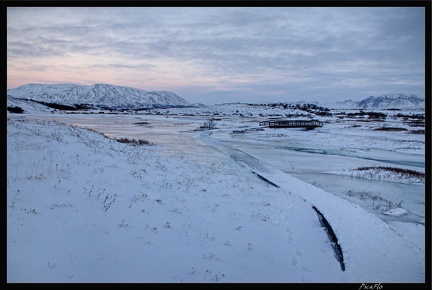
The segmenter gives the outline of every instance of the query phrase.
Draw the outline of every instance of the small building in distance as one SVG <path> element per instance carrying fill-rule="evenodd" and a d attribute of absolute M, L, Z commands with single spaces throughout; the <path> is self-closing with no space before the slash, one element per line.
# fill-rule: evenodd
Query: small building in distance
<path fill-rule="evenodd" d="M 270 128 L 306 128 L 307 130 L 311 130 L 317 127 L 323 127 L 323 122 L 316 120 L 269 120 L 267 121 L 263 121 L 258 124 L 261 126 L 266 126 Z"/>

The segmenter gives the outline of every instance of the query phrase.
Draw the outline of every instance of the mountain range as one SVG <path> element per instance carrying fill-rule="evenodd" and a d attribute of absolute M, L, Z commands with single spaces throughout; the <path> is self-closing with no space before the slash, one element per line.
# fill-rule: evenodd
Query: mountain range
<path fill-rule="evenodd" d="M 375 109 L 414 109 L 425 110 L 425 99 L 415 94 L 384 94 L 386 95 L 375 96 L 371 96 L 362 100 L 358 101 L 354 101 L 350 100 L 343 101 L 332 104 L 328 104 L 328 106 L 334 109 L 364 109 L 368 110 Z"/>
<path fill-rule="evenodd" d="M 26 84 L 7 91 L 8 97 L 8 107 L 12 106 L 26 108 L 40 111 L 47 106 L 52 108 L 69 110 L 86 109 L 134 110 L 158 108 L 202 107 L 202 104 L 192 104 L 172 92 L 164 91 L 146 91 L 136 88 L 106 84 L 96 84 L 88 86 L 73 84 Z M 378 96 L 371 96 L 359 101 L 348 100 L 329 104 L 322 104 L 326 107 L 333 109 L 362 109 L 366 110 L 395 109 L 425 110 L 425 99 L 415 94 L 387 94 Z"/>
<path fill-rule="evenodd" d="M 134 109 L 159 108 L 184 107 L 193 106 L 188 102 L 174 93 L 166 91 L 146 91 L 135 88 L 105 84 L 96 84 L 88 86 L 73 84 L 26 84 L 7 91 L 8 99 L 11 97 L 15 99 L 27 100 L 53 107 L 58 106 L 71 109 L 84 108 L 117 109 Z"/>

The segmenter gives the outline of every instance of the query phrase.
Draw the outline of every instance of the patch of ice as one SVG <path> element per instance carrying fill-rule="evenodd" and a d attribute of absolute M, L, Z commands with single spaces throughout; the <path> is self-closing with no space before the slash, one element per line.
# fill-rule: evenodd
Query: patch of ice
<path fill-rule="evenodd" d="M 387 211 L 382 212 L 382 214 L 392 216 L 401 216 L 409 214 L 410 213 L 406 210 L 402 208 L 395 208 Z"/>

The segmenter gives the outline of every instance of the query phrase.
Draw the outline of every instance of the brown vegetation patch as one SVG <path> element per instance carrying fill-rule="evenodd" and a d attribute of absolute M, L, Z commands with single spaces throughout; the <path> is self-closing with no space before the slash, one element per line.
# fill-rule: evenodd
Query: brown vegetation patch
<path fill-rule="evenodd" d="M 381 128 L 376 128 L 373 130 L 380 131 L 406 131 L 408 130 L 404 128 L 394 127 L 379 127 Z"/>
<path fill-rule="evenodd" d="M 425 173 L 416 171 L 415 170 L 405 169 L 393 167 L 387 167 L 379 166 L 377 167 L 360 167 L 355 170 L 357 170 L 361 171 L 370 170 L 383 170 L 397 173 L 413 177 L 423 178 L 425 177 Z"/>
<path fill-rule="evenodd" d="M 417 134 L 424 135 L 425 134 L 425 130 L 423 129 L 419 129 L 421 130 L 413 130 L 409 132 L 412 134 Z"/>
<path fill-rule="evenodd" d="M 140 140 L 125 138 L 119 138 L 121 139 L 116 139 L 118 142 L 123 143 L 128 143 L 134 145 L 148 145 L 151 143 L 148 141 L 144 140 Z"/>

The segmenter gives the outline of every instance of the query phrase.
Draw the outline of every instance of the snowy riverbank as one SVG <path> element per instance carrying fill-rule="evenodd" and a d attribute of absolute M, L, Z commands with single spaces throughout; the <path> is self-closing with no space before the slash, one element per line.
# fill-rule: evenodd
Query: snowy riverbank
<path fill-rule="evenodd" d="M 214 164 L 198 163 L 184 156 L 165 151 L 158 145 L 135 146 L 109 139 L 98 133 L 53 122 L 33 122 L 16 119 L 8 121 L 7 160 L 7 214 L 8 282 L 379 282 L 424 282 L 424 249 L 395 232 L 386 223 L 356 206 L 273 168 L 259 173 L 280 186 L 276 188 L 253 173 L 250 164 L 236 163 L 222 152 L 213 153 Z M 334 229 L 344 254 L 345 271 L 341 270 L 328 236 L 312 206 L 320 209 Z"/>

